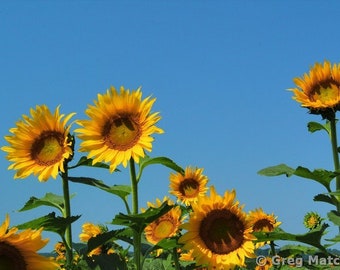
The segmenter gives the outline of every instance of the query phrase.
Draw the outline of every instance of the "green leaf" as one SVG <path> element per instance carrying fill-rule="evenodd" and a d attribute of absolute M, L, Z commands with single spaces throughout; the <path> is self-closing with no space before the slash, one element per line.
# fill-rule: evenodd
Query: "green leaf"
<path fill-rule="evenodd" d="M 89 269 L 100 270 L 128 270 L 127 264 L 125 258 L 123 258 L 117 254 L 113 253 L 114 254 L 105 254 L 95 255 L 90 257 L 86 256 L 86 261 L 89 267 Z"/>
<path fill-rule="evenodd" d="M 68 167 L 68 169 L 73 169 L 80 166 L 86 166 L 100 168 L 109 169 L 110 167 L 109 165 L 105 163 L 99 162 L 93 164 L 93 159 L 89 158 L 85 157 L 87 156 L 82 156 L 79 160 L 77 164 L 73 166 Z M 115 171 L 120 171 L 117 169 L 115 169 Z"/>
<path fill-rule="evenodd" d="M 144 213 L 136 214 L 126 214 L 120 213 L 116 215 L 112 222 L 112 224 L 118 225 L 122 225 L 130 228 L 139 233 L 141 233 L 147 225 L 163 215 L 173 208 L 174 207 L 167 204 L 169 203 L 165 202 L 158 208 L 153 208 L 151 207 L 147 209 Z"/>
<path fill-rule="evenodd" d="M 125 201 L 127 196 L 131 193 L 131 187 L 127 185 L 116 185 L 110 186 L 106 185 L 103 181 L 88 177 L 69 177 L 68 179 L 73 182 L 80 183 L 96 187 L 100 189 L 110 193 L 118 196 L 124 200 Z"/>
<path fill-rule="evenodd" d="M 293 175 L 298 176 L 304 178 L 313 180 L 321 184 L 328 190 L 330 190 L 330 185 L 331 181 L 340 173 L 333 172 L 322 169 L 315 169 L 314 171 L 310 171 L 310 170 L 304 167 L 300 166 L 295 169 L 291 168 L 284 164 L 279 164 L 279 165 L 268 167 L 259 171 L 258 170 L 258 174 L 266 176 L 277 176 L 285 174 L 288 178 L 289 177 Z"/>
<path fill-rule="evenodd" d="M 334 205 L 336 205 L 336 202 L 333 202 L 332 198 L 329 196 L 325 194 L 319 194 L 315 196 L 313 200 L 316 201 L 324 202 Z"/>
<path fill-rule="evenodd" d="M 256 237 L 258 242 L 263 242 L 281 240 L 285 240 L 298 242 L 310 245 L 319 249 L 326 253 L 327 253 L 326 249 L 325 248 L 321 243 L 321 238 L 325 233 L 326 228 L 330 225 L 324 224 L 323 224 L 317 228 L 312 230 L 305 234 L 294 234 L 288 233 L 279 228 L 278 228 L 272 232 L 254 232 L 255 237 Z"/>
<path fill-rule="evenodd" d="M 46 193 L 45 197 L 40 198 L 32 197 L 25 203 L 24 207 L 19 210 L 19 212 L 30 210 L 41 206 L 50 206 L 56 208 L 61 211 L 62 214 L 64 207 L 64 197 L 51 193 Z M 75 196 L 73 195 L 72 194 L 71 198 Z"/>
<path fill-rule="evenodd" d="M 139 172 L 137 177 L 137 181 L 139 181 L 142 175 L 143 170 L 148 166 L 154 164 L 159 164 L 167 167 L 173 170 L 182 174 L 184 173 L 184 172 L 183 168 L 178 165 L 173 161 L 170 159 L 166 157 L 159 157 L 151 158 L 148 156 L 146 156 L 140 160 L 139 165 Z"/>
<path fill-rule="evenodd" d="M 43 227 L 44 230 L 54 232 L 62 236 L 64 235 L 67 226 L 74 222 L 75 221 L 81 217 L 79 216 L 72 216 L 67 218 L 61 217 L 55 215 L 55 212 L 53 212 L 47 215 L 16 226 L 17 228 L 22 229 L 39 229 Z"/>
<path fill-rule="evenodd" d="M 327 213 L 328 219 L 332 222 L 337 226 L 340 226 L 340 214 L 334 210 L 331 211 Z"/>
<path fill-rule="evenodd" d="M 272 166 L 268 167 L 263 169 L 259 171 L 258 172 L 259 175 L 268 176 L 277 176 L 285 174 L 288 178 L 289 177 L 294 174 L 295 170 L 293 168 L 289 167 L 285 164 L 278 164 L 280 165 Z"/>
<path fill-rule="evenodd" d="M 324 124 L 323 124 L 316 122 L 309 122 L 307 126 L 309 131 L 312 133 L 313 133 L 320 130 L 325 130 L 328 134 L 329 136 L 330 134 L 330 122 L 328 121 Z"/>

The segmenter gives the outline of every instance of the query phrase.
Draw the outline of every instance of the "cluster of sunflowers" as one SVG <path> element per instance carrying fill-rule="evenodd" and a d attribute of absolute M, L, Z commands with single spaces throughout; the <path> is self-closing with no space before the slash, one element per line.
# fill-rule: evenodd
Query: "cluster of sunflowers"
<path fill-rule="evenodd" d="M 227 190 L 220 196 L 214 186 L 208 186 L 208 177 L 203 174 L 203 169 L 191 166 L 183 168 L 167 157 L 150 157 L 146 152 L 152 152 L 153 134 L 160 134 L 164 131 L 156 125 L 161 118 L 159 113 L 151 111 L 156 98 L 142 98 L 141 88 L 131 91 L 122 87 L 119 91 L 112 87 L 104 94 L 98 94 L 97 99 L 86 110 L 87 120 L 78 120 L 68 124 L 74 113 L 66 115 L 60 113 L 60 106 L 52 113 L 45 104 L 30 110 L 30 116 L 24 115 L 5 138 L 9 145 L 1 147 L 11 164 L 8 168 L 16 171 L 14 178 L 25 178 L 34 174 L 40 182 L 60 176 L 64 195 L 48 193 L 42 198 L 31 197 L 22 210 L 29 210 L 41 206 L 48 206 L 58 210 L 60 217 L 53 212 L 47 215 L 10 228 L 8 214 L 0 229 L 0 269 L 31 270 L 68 269 L 232 269 L 248 266 L 257 269 L 268 269 L 274 266 L 269 255 L 295 256 L 305 252 L 322 252 L 329 255 L 328 251 L 320 242 L 327 226 L 316 212 L 306 214 L 304 222 L 309 231 L 301 235 L 295 235 L 284 232 L 274 214 L 267 214 L 260 208 L 246 213 L 236 198 L 236 190 Z M 310 129 L 329 131 L 332 141 L 335 171 L 331 172 L 317 170 L 312 172 L 305 168 L 293 169 L 283 164 L 263 169 L 258 173 L 269 176 L 285 174 L 308 178 L 320 182 L 327 190 L 328 194 L 319 194 L 316 199 L 336 206 L 336 211 L 330 212 L 329 219 L 339 227 L 340 205 L 340 173 L 335 131 L 335 113 L 340 107 L 340 67 L 326 61 L 323 65 L 317 64 L 302 78 L 295 78 L 297 88 L 291 89 L 295 95 L 295 99 L 314 114 L 319 114 L 327 120 L 327 124 L 310 123 Z M 103 225 L 85 223 L 79 236 L 81 243 L 73 243 L 72 224 L 80 216 L 72 216 L 69 187 L 70 182 L 85 184 L 119 197 L 125 205 L 126 213 L 117 213 L 110 224 L 116 227 L 111 230 Z M 169 179 L 170 195 L 175 196 L 174 202 L 168 195 L 162 199 L 156 198 L 155 203 L 148 203 L 147 208 L 139 208 L 138 189 L 144 169 L 152 164 L 159 164 L 171 169 Z M 117 166 L 128 167 L 130 174 L 130 185 L 116 185 L 110 186 L 95 178 L 70 176 L 70 171 L 83 166 L 108 169 L 112 173 L 119 171 Z M 48 243 L 40 236 L 43 230 L 57 233 L 62 241 L 55 244 L 55 256 L 47 257 L 37 253 Z M 307 244 L 309 248 L 301 247 L 279 253 L 273 243 L 277 240 L 289 240 Z M 268 257 L 265 261 L 254 261 L 258 250 L 269 243 Z M 75 152 L 86 152 L 88 156 L 83 156 L 76 160 Z M 331 190 L 331 181 L 336 178 L 336 191 Z M 81 140 L 79 149 L 75 150 L 75 138 Z M 79 125 L 74 130 L 75 136 L 71 131 L 72 125 Z"/>

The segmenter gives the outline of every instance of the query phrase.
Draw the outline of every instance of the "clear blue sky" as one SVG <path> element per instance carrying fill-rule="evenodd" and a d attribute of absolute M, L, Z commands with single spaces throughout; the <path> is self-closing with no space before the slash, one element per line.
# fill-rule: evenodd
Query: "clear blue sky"
<path fill-rule="evenodd" d="M 270 213 L 274 212 L 282 223 L 282 228 L 293 233 L 305 232 L 301 221 L 307 211 L 318 211 L 324 215 L 330 209 L 328 205 L 312 202 L 313 196 L 324 191 L 318 184 L 298 178 L 269 178 L 257 175 L 257 170 L 283 162 L 293 167 L 302 165 L 312 169 L 321 167 L 332 170 L 331 148 L 326 134 L 309 134 L 306 127 L 308 121 L 319 121 L 321 117 L 310 115 L 291 99 L 292 95 L 287 89 L 294 86 L 292 78 L 304 74 L 316 61 L 340 62 L 339 31 L 339 17 L 340 3 L 336 1 L 15 1 L 2 1 L 0 7 L 0 83 L 1 145 L 7 144 L 3 138 L 21 117 L 37 104 L 47 104 L 52 110 L 60 104 L 62 113 L 77 112 L 77 118 L 84 118 L 87 105 L 92 103 L 98 93 L 103 93 L 112 85 L 135 89 L 141 85 L 144 97 L 151 95 L 157 98 L 153 110 L 161 113 L 162 119 L 158 125 L 165 130 L 165 134 L 156 136 L 152 156 L 168 156 L 182 166 L 191 165 L 201 167 L 220 193 L 233 188 L 237 190 L 237 197 L 247 211 L 259 207 Z M 6 213 L 11 214 L 11 224 L 15 225 L 49 213 L 51 209 L 43 208 L 21 213 L 17 212 L 31 196 L 42 197 L 47 192 L 62 193 L 60 179 L 41 183 L 33 177 L 22 180 L 13 180 L 14 171 L 7 171 L 9 163 L 1 152 L 0 220 L 4 219 Z M 124 209 L 120 199 L 88 186 L 71 184 L 71 193 L 77 193 L 72 202 L 73 214 L 83 214 L 73 227 L 76 242 L 83 222 L 103 223 L 111 221 L 114 215 Z M 169 170 L 158 166 L 146 171 L 140 187 L 141 197 L 140 206 L 168 194 Z M 124 173 L 112 175 L 102 170 L 76 170 L 72 176 L 94 175 L 109 184 L 129 184 L 128 176 Z M 58 237 L 46 233 L 53 244 Z"/>

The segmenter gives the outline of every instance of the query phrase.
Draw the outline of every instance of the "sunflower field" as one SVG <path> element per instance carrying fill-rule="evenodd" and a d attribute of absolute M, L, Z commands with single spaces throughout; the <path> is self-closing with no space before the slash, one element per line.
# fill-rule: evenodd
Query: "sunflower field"
<path fill-rule="evenodd" d="M 51 213 L 16 226 L 10 226 L 10 215 L 6 216 L 0 228 L 0 270 L 50 270 L 54 269 L 79 270 L 93 269 L 138 270 L 249 269 L 327 269 L 340 266 L 340 256 L 330 248 L 340 240 L 339 236 L 323 241 L 329 226 L 340 227 L 340 164 L 336 130 L 337 122 L 336 113 L 340 108 L 340 66 L 326 61 L 314 65 L 308 73 L 294 79 L 295 88 L 289 89 L 293 94 L 293 98 L 312 114 L 320 115 L 322 122 L 309 122 L 308 127 L 310 132 L 326 132 L 330 138 L 334 163 L 334 171 L 319 169 L 313 171 L 301 166 L 294 168 L 281 164 L 262 169 L 258 173 L 264 176 L 295 176 L 315 181 L 325 190 L 314 197 L 314 201 L 325 202 L 332 207 L 326 219 L 313 211 L 306 214 L 303 221 L 307 231 L 303 234 L 292 234 L 280 228 L 281 223 L 274 213 L 267 213 L 260 207 L 248 212 L 244 211 L 244 202 L 240 202 L 234 189 L 218 192 L 203 169 L 189 164 L 182 167 L 173 160 L 164 156 L 152 156 L 154 136 L 164 132 L 158 125 L 161 118 L 160 113 L 151 110 L 157 98 L 147 97 L 143 99 L 141 88 L 134 90 L 111 87 L 104 93 L 99 95 L 86 110 L 87 119 L 74 119 L 75 113 L 62 114 L 60 106 L 51 111 L 46 105 L 38 105 L 16 123 L 5 138 L 8 144 L 1 148 L 10 164 L 8 169 L 16 171 L 14 177 L 22 179 L 34 175 L 41 183 L 53 178 L 60 178 L 63 194 L 59 195 L 49 192 L 42 198 L 31 197 L 20 211 L 32 211 L 42 206 L 51 208 Z M 72 214 L 71 196 L 69 189 L 70 182 L 86 185 L 118 197 L 127 211 L 116 213 L 109 225 L 84 223 L 78 239 L 73 239 L 72 225 L 79 217 Z M 139 188 L 143 183 L 143 172 L 153 165 L 166 167 L 169 171 L 169 194 L 142 207 L 139 202 Z M 92 177 L 78 175 L 78 170 L 83 167 L 103 169 L 117 175 L 123 170 L 128 170 L 129 179 L 124 183 L 111 185 Z M 54 245 L 54 253 L 46 257 L 38 252 L 49 242 L 41 237 L 43 231 L 55 232 L 61 240 Z M 277 241 L 288 241 L 293 244 L 278 246 Z M 79 150 L 74 147 L 79 141 Z"/>

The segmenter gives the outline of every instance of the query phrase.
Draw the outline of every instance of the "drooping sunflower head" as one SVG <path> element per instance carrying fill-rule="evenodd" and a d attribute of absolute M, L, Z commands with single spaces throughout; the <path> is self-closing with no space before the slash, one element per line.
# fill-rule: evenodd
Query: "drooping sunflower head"
<path fill-rule="evenodd" d="M 81 144 L 80 151 L 85 152 L 89 152 L 88 157 L 93 158 L 93 162 L 106 162 L 110 163 L 110 169 L 111 173 L 120 163 L 126 168 L 128 162 L 131 158 L 138 163 L 140 158 L 145 156 L 145 150 L 150 152 L 152 148 L 153 137 L 151 135 L 154 133 L 163 133 L 163 130 L 154 125 L 160 120 L 159 114 L 150 112 L 156 99 L 148 97 L 142 100 L 142 93 L 139 87 L 136 91 L 130 91 L 121 87 L 119 92 L 112 86 L 104 95 L 98 94 L 98 100 L 94 101 L 94 105 L 90 105 L 86 111 L 87 116 L 91 119 L 77 121 L 81 127 L 75 131 L 79 133 L 78 137 L 84 141 Z"/>
<path fill-rule="evenodd" d="M 40 255 L 37 252 L 47 244 L 49 240 L 43 240 L 41 237 L 42 229 L 38 230 L 32 230 L 30 229 L 19 232 L 17 228 L 15 227 L 9 229 L 9 216 L 7 215 L 5 220 L 0 228 L 0 269 L 23 270 L 55 270 L 59 268 L 59 266 L 52 258 L 48 258 Z"/>
<path fill-rule="evenodd" d="M 208 189 L 206 185 L 207 185 L 208 179 L 203 173 L 203 168 L 198 168 L 186 167 L 184 174 L 180 173 L 170 173 L 170 193 L 174 195 L 181 201 L 186 205 L 190 205 L 192 203 L 197 201 L 200 196 L 204 196 Z"/>
<path fill-rule="evenodd" d="M 247 219 L 247 215 L 239 204 L 235 199 L 236 194 L 235 191 L 226 191 L 223 197 L 217 194 L 213 185 L 210 189 L 210 196 L 200 197 L 198 202 L 192 205 L 193 210 L 190 215 L 189 221 L 181 227 L 187 231 L 184 235 L 180 237 L 179 242 L 184 244 L 183 249 L 190 251 L 193 250 L 192 255 L 195 259 L 197 265 L 205 265 L 210 269 L 234 269 L 235 265 L 244 266 L 246 257 L 254 257 L 254 246 L 253 241 L 255 238 L 252 233 L 252 227 Z"/>
<path fill-rule="evenodd" d="M 331 65 L 330 61 L 325 61 L 323 64 L 317 63 L 310 69 L 309 74 L 305 73 L 302 77 L 298 77 L 293 79 L 297 87 L 290 89 L 295 95 L 293 98 L 303 106 L 309 109 L 312 114 L 321 114 L 324 118 L 328 118 L 329 113 L 338 110 L 340 107 L 340 64 L 335 64 Z"/>
<path fill-rule="evenodd" d="M 181 211 L 180 206 L 175 206 L 170 210 L 166 213 L 154 221 L 147 225 L 144 230 L 145 236 L 148 242 L 155 245 L 160 241 L 167 238 L 174 236 L 178 233 L 180 225 L 182 224 Z M 157 199 L 155 204 L 150 202 L 147 203 L 148 207 L 157 208 L 162 205 L 162 201 L 159 199 Z M 169 206 L 170 205 L 174 205 L 173 201 L 171 201 L 168 197 L 164 197 L 163 202 L 167 202 Z M 157 255 L 161 254 L 161 250 L 158 250 Z M 146 209 L 142 209 L 143 212 Z"/>
<path fill-rule="evenodd" d="M 53 115 L 45 104 L 41 106 L 36 106 L 36 109 L 30 109 L 31 117 L 23 114 L 23 120 L 18 121 L 15 127 L 9 130 L 13 134 L 4 138 L 10 144 L 1 148 L 3 151 L 8 152 L 7 159 L 13 163 L 7 168 L 16 170 L 15 178 L 25 178 L 32 174 L 38 175 L 38 181 L 47 181 L 51 176 L 55 179 L 59 171 L 64 172 L 64 165 L 65 161 L 71 159 L 73 154 L 73 140 L 70 134 L 70 126 L 66 125 L 69 120 L 75 113 L 68 114 L 64 119 L 64 115 L 59 113 L 59 105 Z"/>
<path fill-rule="evenodd" d="M 304 225 L 306 228 L 311 230 L 316 228 L 321 224 L 322 220 L 321 216 L 318 213 L 314 212 L 309 212 L 305 215 L 304 220 Z"/>
<path fill-rule="evenodd" d="M 270 232 L 272 231 L 282 223 L 277 221 L 277 217 L 273 214 L 268 214 L 263 211 L 262 208 L 259 208 L 249 212 L 248 219 L 252 227 L 254 232 Z M 262 246 L 266 244 L 266 242 L 259 242 L 257 243 L 256 244 L 256 248 L 262 247 Z"/>
<path fill-rule="evenodd" d="M 79 237 L 81 241 L 86 243 L 92 238 L 105 232 L 107 232 L 107 228 L 103 226 L 87 222 L 82 225 L 82 231 L 79 236 Z M 94 255 L 99 255 L 103 253 L 111 253 L 108 248 L 103 246 L 100 246 L 90 251 L 87 255 L 90 257 Z"/>

